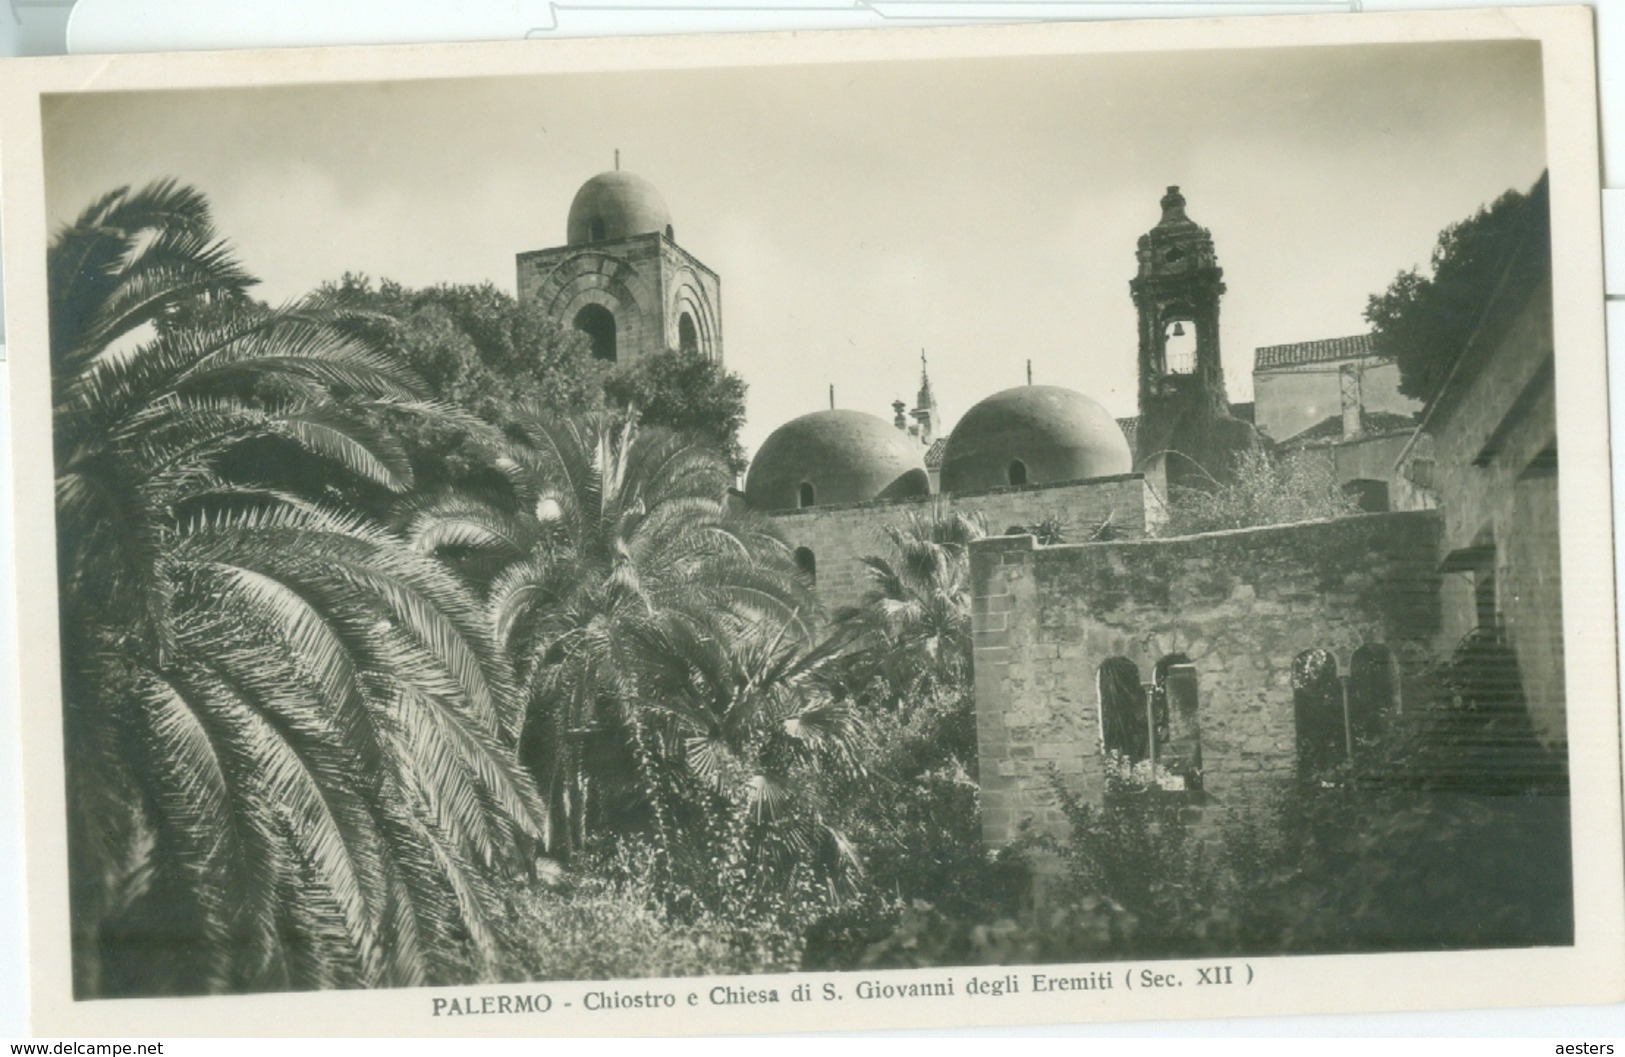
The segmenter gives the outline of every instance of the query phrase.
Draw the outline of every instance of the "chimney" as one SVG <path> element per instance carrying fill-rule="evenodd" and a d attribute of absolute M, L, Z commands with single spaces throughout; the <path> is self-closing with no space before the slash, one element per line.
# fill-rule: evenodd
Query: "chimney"
<path fill-rule="evenodd" d="M 1343 364 L 1339 370 L 1339 376 L 1342 422 L 1342 440 L 1352 440 L 1363 432 L 1363 417 L 1360 364 Z"/>

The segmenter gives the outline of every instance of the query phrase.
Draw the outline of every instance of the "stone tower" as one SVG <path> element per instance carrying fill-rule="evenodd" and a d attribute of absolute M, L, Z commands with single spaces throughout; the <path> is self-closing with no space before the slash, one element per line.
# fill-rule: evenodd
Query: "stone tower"
<path fill-rule="evenodd" d="M 1138 271 L 1129 288 L 1138 312 L 1139 417 L 1136 434 L 1135 469 L 1166 478 L 1170 485 L 1196 485 L 1229 475 L 1233 453 L 1257 442 L 1253 427 L 1231 416 L 1221 363 L 1219 309 L 1225 286 L 1210 232 L 1194 223 L 1185 213 L 1186 200 L 1175 185 L 1161 198 L 1162 219 L 1137 242 Z"/>
<path fill-rule="evenodd" d="M 662 196 L 650 181 L 619 169 L 594 176 L 581 187 L 570 206 L 564 246 L 522 253 L 517 256 L 517 292 L 521 303 L 541 303 L 551 317 L 588 335 L 596 357 L 626 364 L 665 350 L 694 350 L 719 363 L 722 359 L 719 276 L 676 243 L 670 213 Z"/>

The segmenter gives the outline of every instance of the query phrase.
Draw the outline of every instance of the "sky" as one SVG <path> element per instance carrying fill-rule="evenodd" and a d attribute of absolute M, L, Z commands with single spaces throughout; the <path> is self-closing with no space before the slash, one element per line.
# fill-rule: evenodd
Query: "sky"
<path fill-rule="evenodd" d="M 1192 219 L 1211 230 L 1228 289 L 1220 308 L 1223 362 L 1232 400 L 1249 400 L 1255 347 L 1361 333 L 1365 302 L 1403 270 L 1425 264 L 1439 231 L 1510 188 L 1528 189 L 1545 165 L 1539 46 L 1477 42 L 942 60 L 74 95 L 48 98 L 44 110 L 47 207 L 55 229 L 108 189 L 172 176 L 201 189 L 268 301 L 289 299 L 350 271 L 417 285 L 490 281 L 513 292 L 516 253 L 560 245 L 574 191 L 613 160 L 653 181 L 668 201 L 678 242 L 721 276 L 724 362 L 748 382 L 746 450 L 791 417 L 836 404 L 890 418 L 893 399 L 914 400 L 923 348 L 948 426 L 979 399 L 1026 380 L 1079 389 L 1120 417 L 1135 414 L 1136 321 L 1129 293 L 1137 237 L 1157 222 L 1164 188 L 1179 184 Z"/>

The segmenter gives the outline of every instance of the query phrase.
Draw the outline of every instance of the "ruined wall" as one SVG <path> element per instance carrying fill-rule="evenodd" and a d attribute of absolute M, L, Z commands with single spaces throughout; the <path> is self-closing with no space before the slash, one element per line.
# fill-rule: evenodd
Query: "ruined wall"
<path fill-rule="evenodd" d="M 1142 538 L 1165 522 L 1165 509 L 1142 475 L 1130 474 L 1089 480 L 974 493 L 810 508 L 774 513 L 774 524 L 793 548 L 807 548 L 816 560 L 816 591 L 828 611 L 857 602 L 868 586 L 861 558 L 884 553 L 884 527 L 901 522 L 911 511 L 926 511 L 939 502 L 948 509 L 983 513 L 990 532 L 999 533 L 1012 526 L 1029 526 L 1053 517 L 1065 525 L 1073 539 L 1086 536 L 1108 518 L 1115 533 L 1127 538 Z"/>
<path fill-rule="evenodd" d="M 1147 682 L 1156 660 L 1178 651 L 1196 665 L 1204 801 L 1226 812 L 1261 803 L 1295 780 L 1297 759 L 1291 665 L 1301 651 L 1319 646 L 1334 651 L 1344 672 L 1355 648 L 1380 642 L 1392 649 L 1407 679 L 1431 658 L 1438 622 L 1437 557 L 1439 518 L 1434 512 L 1408 512 L 1169 539 L 1038 547 L 1031 537 L 993 538 L 971 546 L 976 691 L 984 838 L 993 847 L 1012 840 L 1024 818 L 1053 833 L 1066 831 L 1050 785 L 1052 773 L 1085 799 L 1098 802 L 1107 787 L 1095 672 L 1111 656 L 1134 660 Z"/>

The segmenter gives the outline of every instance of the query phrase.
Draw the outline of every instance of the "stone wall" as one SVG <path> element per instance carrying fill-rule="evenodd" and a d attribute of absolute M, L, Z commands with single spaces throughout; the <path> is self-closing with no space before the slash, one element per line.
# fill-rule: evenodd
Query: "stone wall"
<path fill-rule="evenodd" d="M 987 539 L 971 546 L 976 698 L 984 838 L 993 847 L 1009 842 L 1028 818 L 1048 832 L 1066 832 L 1051 784 L 1054 775 L 1084 799 L 1098 802 L 1106 792 L 1108 760 L 1103 751 L 1095 673 L 1107 658 L 1125 657 L 1137 664 L 1146 682 L 1159 658 L 1185 653 L 1196 667 L 1198 694 L 1196 725 L 1202 763 L 1200 800 L 1225 812 L 1258 806 L 1296 779 L 1297 755 L 1291 665 L 1300 652 L 1320 646 L 1334 652 L 1344 673 L 1354 649 L 1380 643 L 1392 649 L 1407 685 L 1431 658 L 1438 627 L 1438 514 L 1406 512 L 1169 539 L 1039 547 L 1030 536 Z"/>
<path fill-rule="evenodd" d="M 1447 578 L 1439 648 L 1447 651 L 1487 618 L 1476 585 L 1492 596 L 1494 625 L 1514 650 L 1535 735 L 1550 748 L 1566 742 L 1554 353 L 1550 278 L 1540 258 L 1526 267 L 1536 274 L 1507 282 L 1457 366 L 1451 384 L 1424 421 L 1416 442 L 1402 455 L 1399 476 L 1409 485 L 1400 498 L 1414 506 L 1436 506 L 1444 515 L 1441 555 L 1456 575 Z"/>
<path fill-rule="evenodd" d="M 1031 526 L 1051 517 L 1060 521 L 1073 538 L 1085 537 L 1108 518 L 1115 534 L 1135 540 L 1155 531 L 1165 520 L 1165 509 L 1143 476 L 1131 474 L 1080 481 L 973 493 L 817 507 L 774 513 L 773 522 L 792 548 L 810 550 L 815 561 L 817 593 L 828 611 L 858 602 L 868 585 L 862 558 L 885 553 L 884 528 L 902 521 L 912 511 L 927 511 L 937 502 L 950 509 L 983 514 L 990 532 L 999 533 L 1013 526 Z"/>
<path fill-rule="evenodd" d="M 615 240 L 551 248 L 517 255 L 517 297 L 523 304 L 538 303 L 560 324 L 569 327 L 583 307 L 592 303 L 610 310 L 616 321 L 617 361 L 624 364 L 678 347 L 680 318 L 688 314 L 695 328 L 698 349 L 713 360 L 722 361 L 720 283 L 715 273 L 658 232 Z"/>

